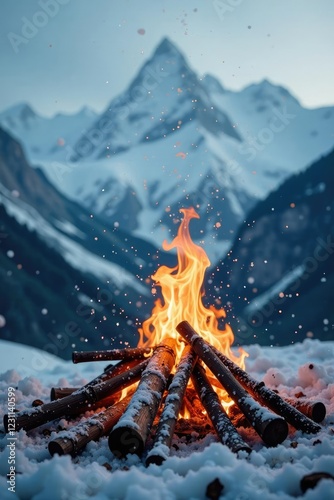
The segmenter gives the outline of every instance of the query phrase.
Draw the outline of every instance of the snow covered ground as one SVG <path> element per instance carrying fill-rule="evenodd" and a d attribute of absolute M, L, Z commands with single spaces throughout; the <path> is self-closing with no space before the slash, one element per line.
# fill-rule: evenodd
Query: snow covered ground
<path fill-rule="evenodd" d="M 122 461 L 113 457 L 108 447 L 107 438 L 89 444 L 83 453 L 73 460 L 67 456 L 49 456 L 47 445 L 50 436 L 45 436 L 37 429 L 27 434 L 22 430 L 17 433 L 15 444 L 16 476 L 16 493 L 8 491 L 9 452 L 7 435 L 0 442 L 0 499 L 62 500 L 73 499 L 125 499 L 145 500 L 149 498 L 169 500 L 176 499 L 199 499 L 206 498 L 207 485 L 217 478 L 224 487 L 220 498 L 235 500 L 278 499 L 283 500 L 302 496 L 305 500 L 334 499 L 334 481 L 329 479 L 320 481 L 314 489 L 309 489 L 303 496 L 299 483 L 303 476 L 312 472 L 334 473 L 334 343 L 308 339 L 302 343 L 279 348 L 253 345 L 245 349 L 250 353 L 245 365 L 250 373 L 284 395 L 293 395 L 301 391 L 311 400 L 323 400 L 328 410 L 319 435 L 307 435 L 291 428 L 288 438 L 276 448 L 266 448 L 252 431 L 241 428 L 242 435 L 254 449 L 248 458 L 238 458 L 211 433 L 199 441 L 194 433 L 189 443 L 176 438 L 177 449 L 173 448 L 170 458 L 161 466 L 151 465 L 146 469 L 140 458 L 132 455 Z M 101 372 L 106 364 L 93 363 L 73 365 L 37 350 L 2 341 L 0 345 L 1 359 L 0 392 L 1 416 L 7 412 L 8 387 L 16 388 L 16 407 L 20 410 L 30 406 L 35 397 L 48 402 L 50 386 L 80 386 Z M 66 429 L 70 424 L 63 418 L 60 422 L 45 425 L 52 431 L 51 437 L 55 436 L 58 425 Z M 104 467 L 105 462 L 111 465 L 111 471 Z"/>

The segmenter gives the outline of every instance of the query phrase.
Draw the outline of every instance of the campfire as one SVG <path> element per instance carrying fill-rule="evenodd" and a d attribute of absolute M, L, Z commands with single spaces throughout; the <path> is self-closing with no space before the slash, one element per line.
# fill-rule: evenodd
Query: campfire
<path fill-rule="evenodd" d="M 210 263 L 205 251 L 191 240 L 189 226 L 191 219 L 199 217 L 193 208 L 181 210 L 183 217 L 177 235 L 171 244 L 164 242 L 164 250 L 177 249 L 177 264 L 173 269 L 162 265 L 152 277 L 155 290 L 161 288 L 161 297 L 156 300 L 151 317 L 145 321 L 139 331 L 140 339 L 137 348 L 73 353 L 73 363 L 113 360 L 119 363 L 107 366 L 102 374 L 81 388 L 52 388 L 50 398 L 50 403 L 35 401 L 32 409 L 15 414 L 15 429 L 27 431 L 64 416 L 74 417 L 87 411 L 104 409 L 49 441 L 50 454 L 69 454 L 75 456 L 90 441 L 108 435 L 109 448 L 116 457 L 123 458 L 129 453 L 143 455 L 146 464 L 161 464 L 169 455 L 174 433 L 184 433 L 195 428 L 201 434 L 215 431 L 220 441 L 240 456 L 246 456 L 252 449 L 237 430 L 240 423 L 252 426 L 266 446 L 276 446 L 285 440 L 289 431 L 289 425 L 306 433 L 317 433 L 321 428 L 319 424 L 324 418 L 326 411 L 324 404 L 299 398 L 284 399 L 277 393 L 251 377 L 245 370 L 246 352 L 241 348 L 237 357 L 231 349 L 234 338 L 231 328 L 224 321 L 225 311 L 212 305 L 208 308 L 202 303 L 204 275 Z M 5 415 L 4 424 L 7 432 L 13 417 Z"/>

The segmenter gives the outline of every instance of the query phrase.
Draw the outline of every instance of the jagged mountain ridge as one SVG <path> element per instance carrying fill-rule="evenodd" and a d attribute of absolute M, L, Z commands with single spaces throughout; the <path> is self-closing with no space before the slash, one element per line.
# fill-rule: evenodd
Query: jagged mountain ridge
<path fill-rule="evenodd" d="M 98 216 L 94 216 L 81 206 L 73 201 L 66 198 L 54 187 L 39 168 L 32 168 L 28 163 L 21 145 L 5 131 L 0 129 L 0 162 L 2 195 L 10 204 L 20 205 L 22 210 L 33 212 L 39 216 L 60 234 L 71 239 L 75 243 L 81 245 L 89 252 L 102 259 L 105 254 L 107 259 L 128 270 L 135 276 L 145 279 L 159 259 L 159 253 L 154 246 L 131 235 L 114 225 L 101 220 Z M 168 256 L 163 257 L 168 260 Z"/>
<path fill-rule="evenodd" d="M 229 314 L 238 342 L 258 342 L 265 344 L 284 344 L 303 340 L 306 336 L 314 336 L 326 340 L 333 339 L 334 318 L 333 314 L 334 286 L 334 194 L 333 180 L 334 150 L 308 167 L 305 171 L 292 176 L 287 180 L 265 200 L 258 203 L 249 213 L 245 222 L 239 230 L 231 250 L 228 255 L 212 275 L 213 285 L 210 293 L 215 297 L 219 296 L 223 303 L 229 302 Z"/>
<path fill-rule="evenodd" d="M 143 66 L 126 91 L 120 96 L 112 101 L 106 110 L 74 146 L 74 153 L 73 160 L 90 157 L 103 158 L 107 155 L 113 155 L 131 148 L 137 144 L 150 142 L 162 139 L 195 120 L 206 129 L 214 134 L 224 133 L 240 141 L 239 134 L 234 128 L 228 116 L 222 110 L 211 107 L 210 96 L 202 85 L 194 71 L 190 68 L 181 52 L 166 38 L 159 45 L 152 56 Z M 91 137 L 95 131 L 100 131 L 102 137 L 95 149 Z"/>
<path fill-rule="evenodd" d="M 37 347 L 65 359 L 71 359 L 72 349 L 85 350 L 88 342 L 92 349 L 103 349 L 113 345 L 121 347 L 124 343 L 137 344 L 136 321 L 135 311 L 129 311 L 126 300 L 122 294 L 116 294 L 112 284 L 105 283 L 92 274 L 73 267 L 65 260 L 59 252 L 49 247 L 38 234 L 8 215 L 4 205 L 0 204 L 0 228 L 1 232 L 0 255 L 1 298 L 1 314 L 5 321 L 0 330 L 1 339 Z"/>
<path fill-rule="evenodd" d="M 75 340 L 76 345 L 85 343 L 86 337 L 95 348 L 110 345 L 111 338 L 116 346 L 125 341 L 136 346 L 138 339 L 136 325 L 149 316 L 153 305 L 153 300 L 146 280 L 158 266 L 161 258 L 164 263 L 175 264 L 175 257 L 159 251 L 152 245 L 100 220 L 98 216 L 92 216 L 82 207 L 60 194 L 39 169 L 30 167 L 19 143 L 5 131 L 0 128 L 0 161 L 1 181 L 0 186 L 1 232 L 0 247 L 3 300 L 0 313 L 6 318 L 6 324 L 0 331 L 3 338 L 42 347 L 66 328 L 70 321 L 74 322 L 83 333 Z M 68 358 L 71 350 L 71 343 L 67 342 L 63 350 L 59 348 L 59 355 Z"/>
<path fill-rule="evenodd" d="M 274 158 L 279 158 L 279 164 L 292 173 L 304 168 L 332 149 L 334 142 L 333 128 L 334 124 L 334 106 L 311 109 L 304 108 L 295 96 L 282 86 L 274 85 L 269 80 L 264 80 L 258 84 L 253 84 L 238 92 L 232 92 L 219 86 L 218 82 L 212 83 L 213 78 L 207 76 L 204 81 L 215 105 L 225 110 L 233 118 L 239 132 L 243 138 L 243 144 L 238 148 L 245 160 L 256 167 L 256 158 L 261 155 L 269 162 Z"/>
<path fill-rule="evenodd" d="M 62 144 L 53 155 L 50 151 L 39 163 L 48 179 L 68 197 L 74 199 L 106 221 L 159 245 L 164 238 L 174 236 L 179 218 L 179 207 L 195 205 L 201 216 L 195 239 L 205 245 L 212 262 L 221 257 L 229 246 L 246 214 L 259 199 L 263 199 L 292 173 L 299 171 L 330 149 L 333 143 L 334 112 L 332 107 L 313 110 L 305 109 L 285 88 L 263 81 L 236 92 L 223 88 L 219 81 L 210 75 L 200 78 L 191 68 L 180 50 L 169 39 L 164 39 L 124 92 L 110 102 L 106 110 L 90 123 L 76 141 Z"/>
<path fill-rule="evenodd" d="M 0 113 L 0 125 L 23 144 L 29 159 L 35 160 L 40 158 L 44 159 L 51 156 L 56 156 L 58 152 L 63 150 L 66 145 L 74 143 L 80 136 L 93 122 L 96 118 L 96 113 L 88 107 L 84 107 L 78 112 L 74 114 L 69 114 L 59 113 L 51 118 L 47 118 L 39 115 L 33 110 L 31 106 L 25 103 L 20 103 Z"/>

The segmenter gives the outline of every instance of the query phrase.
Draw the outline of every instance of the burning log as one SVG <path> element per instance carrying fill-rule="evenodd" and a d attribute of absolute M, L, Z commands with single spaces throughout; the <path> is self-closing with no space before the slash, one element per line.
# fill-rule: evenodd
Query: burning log
<path fill-rule="evenodd" d="M 160 345 L 156 347 L 155 351 L 142 375 L 140 382 L 134 395 L 126 411 L 111 432 L 109 436 L 109 447 L 113 454 L 119 458 L 125 457 L 129 453 L 141 454 L 161 401 L 161 398 L 167 384 L 167 380 L 175 361 L 175 340 L 167 338 Z"/>
<path fill-rule="evenodd" d="M 318 401 L 308 401 L 304 399 L 289 398 L 283 397 L 284 401 L 296 408 L 298 410 L 306 416 L 314 421 L 314 422 L 319 423 L 323 421 L 326 415 L 326 406 L 322 402 Z"/>
<path fill-rule="evenodd" d="M 59 455 L 69 454 L 73 456 L 77 455 L 81 449 L 85 447 L 87 443 L 94 440 L 98 440 L 102 436 L 107 434 L 118 421 L 121 416 L 124 412 L 130 400 L 132 395 L 129 395 L 106 410 L 94 415 L 83 422 L 71 428 L 70 430 L 62 432 L 60 436 L 48 443 L 48 450 L 52 456 L 57 453 Z"/>
<path fill-rule="evenodd" d="M 231 372 L 222 362 L 215 353 L 209 344 L 204 341 L 185 320 L 177 325 L 176 329 L 190 345 L 191 344 L 194 350 L 210 369 L 227 392 L 230 398 L 234 401 L 263 440 L 269 446 L 275 446 L 285 440 L 288 434 L 288 425 L 284 419 L 275 415 L 266 408 L 262 407 L 259 403 L 252 398 L 234 377 Z"/>
<path fill-rule="evenodd" d="M 105 368 L 103 373 L 94 379 L 84 386 L 86 388 L 90 386 L 96 385 L 100 383 L 108 380 L 120 374 L 130 370 L 139 364 L 142 361 L 139 359 L 134 359 L 129 361 L 128 360 L 124 360 L 114 365 L 109 365 Z M 82 388 L 51 388 L 50 393 L 50 400 L 52 401 L 63 398 L 71 394 L 76 391 L 80 390 Z M 108 405 L 104 404 L 103 407 Z"/>
<path fill-rule="evenodd" d="M 16 431 L 21 429 L 30 430 L 43 424 L 61 417 L 70 413 L 78 414 L 86 409 L 88 405 L 93 405 L 98 401 L 100 402 L 114 393 L 130 385 L 139 380 L 141 375 L 147 366 L 149 360 L 145 360 L 131 370 L 118 375 L 112 379 L 93 385 L 88 384 L 77 391 L 59 400 L 52 401 L 30 410 L 26 410 L 16 414 Z M 4 415 L 4 427 L 8 433 L 8 415 Z"/>
<path fill-rule="evenodd" d="M 100 376 L 100 378 L 95 379 L 89 384 L 96 383 L 96 380 L 101 379 L 99 380 L 104 381 L 132 369 L 140 363 L 142 362 L 142 359 L 134 359 L 130 360 L 123 360 L 113 365 L 109 365 L 104 369 L 104 373 Z"/>
<path fill-rule="evenodd" d="M 86 411 L 96 410 L 103 407 L 107 408 L 113 405 L 118 401 L 121 394 L 121 389 L 104 398 L 93 404 L 87 401 L 87 404 L 79 409 L 70 407 L 65 415 L 69 416 L 75 416 Z M 53 401 L 61 399 L 69 395 L 73 394 L 73 392 L 81 390 L 78 388 L 52 388 L 50 394 L 50 400 Z"/>
<path fill-rule="evenodd" d="M 298 409 L 287 402 L 283 399 L 275 392 L 265 386 L 264 382 L 259 382 L 253 378 L 238 366 L 231 360 L 214 348 L 212 348 L 214 352 L 240 383 L 253 397 L 276 413 L 285 418 L 287 422 L 297 429 L 307 433 L 316 433 L 321 430 L 320 426 L 302 413 Z"/>
<path fill-rule="evenodd" d="M 119 390 L 93 404 L 87 401 L 87 405 L 79 408 L 74 407 L 70 407 L 66 415 L 69 416 L 73 416 L 77 415 L 86 411 L 94 410 L 105 407 L 106 408 L 113 405 L 118 401 L 121 394 L 121 390 Z M 80 391 L 81 388 L 51 388 L 50 395 L 50 400 L 53 401 L 63 399 L 63 398 L 72 394 L 76 391 Z"/>
<path fill-rule="evenodd" d="M 245 443 L 232 423 L 220 402 L 217 394 L 213 389 L 207 377 L 206 376 L 204 368 L 197 362 L 192 374 L 192 381 L 199 395 L 203 405 L 222 443 L 229 447 L 234 453 L 238 453 L 240 451 L 245 451 L 249 453 L 253 450 Z"/>
<path fill-rule="evenodd" d="M 81 389 L 79 388 L 75 388 L 67 387 L 63 388 L 57 387 L 53 387 L 50 391 L 50 400 L 53 401 L 60 399 L 61 399 L 72 394 L 72 393 L 77 391 Z"/>
<path fill-rule="evenodd" d="M 72 354 L 72 360 L 75 364 L 83 362 L 101 361 L 110 360 L 125 360 L 127 361 L 135 359 L 142 359 L 147 357 L 151 355 L 153 351 L 153 348 L 126 348 L 122 349 L 118 349 L 98 351 L 74 351 Z"/>
<path fill-rule="evenodd" d="M 188 387 L 184 398 L 186 405 L 187 408 L 190 413 L 197 417 L 202 418 L 205 416 L 203 412 L 204 412 L 204 409 L 199 397 L 197 393 L 194 389 Z"/>
<path fill-rule="evenodd" d="M 95 378 L 83 387 L 86 387 L 99 384 L 108 380 L 116 376 L 132 369 L 143 361 L 139 359 L 133 359 L 131 360 L 123 360 L 113 365 L 111 364 L 105 368 L 103 373 Z"/>
<path fill-rule="evenodd" d="M 187 386 L 191 373 L 197 358 L 197 356 L 190 346 L 186 346 L 183 351 L 182 355 L 172 382 L 168 388 L 168 392 L 155 437 L 154 444 L 147 457 L 146 462 L 146 467 L 152 463 L 159 465 L 168 457 L 176 424 Z"/>

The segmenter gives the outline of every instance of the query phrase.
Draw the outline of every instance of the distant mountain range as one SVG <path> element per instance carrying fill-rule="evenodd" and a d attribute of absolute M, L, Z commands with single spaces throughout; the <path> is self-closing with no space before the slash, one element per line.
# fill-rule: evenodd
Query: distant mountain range
<path fill-rule="evenodd" d="M 255 206 L 239 229 L 232 249 L 211 275 L 210 301 L 219 299 L 223 304 L 228 304 L 230 320 L 238 342 L 245 343 L 275 344 L 280 345 L 301 341 L 307 336 L 320 338 L 324 340 L 334 340 L 334 184 L 333 180 L 334 164 L 334 150 L 313 164 L 303 172 L 292 176 L 266 198 Z"/>
<path fill-rule="evenodd" d="M 203 241 L 212 260 L 220 257 L 222 251 L 230 246 L 238 226 L 258 199 L 263 199 L 288 176 L 299 171 L 331 149 L 333 143 L 334 107 L 307 110 L 285 89 L 266 81 L 252 85 L 237 93 L 224 89 L 218 80 L 209 75 L 200 78 L 191 68 L 180 50 L 169 39 L 164 39 L 124 92 L 110 102 L 105 111 L 97 116 L 86 108 L 79 113 L 71 116 L 58 115 L 48 120 L 38 117 L 25 105 L 17 106 L 0 114 L 0 124 L 22 141 L 31 163 L 40 165 L 50 181 L 67 196 L 83 204 L 87 209 L 110 223 L 115 223 L 157 244 L 165 237 L 174 235 L 179 216 L 178 209 L 185 205 L 196 205 L 202 218 L 195 236 L 198 241 Z"/>
<path fill-rule="evenodd" d="M 59 113 L 51 118 L 40 117 L 27 103 L 20 103 L 0 113 L 0 120 L 1 126 L 7 130 L 14 136 L 23 143 L 27 154 L 30 159 L 43 158 L 48 158 L 53 155 L 66 144 L 76 142 L 84 131 L 96 120 L 97 116 L 94 111 L 86 107 L 75 114 L 65 114 Z"/>
<path fill-rule="evenodd" d="M 239 92 L 228 91 L 211 75 L 200 77 L 191 69 L 181 52 L 170 40 L 164 39 L 124 92 L 110 103 L 100 116 L 87 108 L 74 115 L 58 115 L 49 119 L 38 116 L 25 102 L 0 113 L 0 221 L 0 269 L 6 293 L 0 312 L 6 319 L 6 325 L 0 329 L 0 337 L 43 347 L 46 339 L 61 338 L 69 322 L 74 322 L 82 332 L 73 343 L 83 345 L 88 340 L 91 347 L 110 345 L 110 341 L 137 343 L 136 325 L 149 315 L 153 304 L 148 277 L 161 264 L 175 266 L 175 256 L 160 250 L 163 239 L 172 240 L 180 220 L 179 207 L 194 206 L 202 218 L 192 222 L 191 235 L 208 253 L 213 265 L 206 284 L 207 300 L 227 305 L 238 342 L 287 343 L 312 335 L 331 339 L 333 289 L 332 254 L 318 264 L 305 280 L 305 267 L 318 249 L 320 239 L 326 241 L 333 233 L 333 182 L 334 108 L 305 109 L 286 89 L 266 81 L 252 85 Z M 68 343 L 57 354 L 67 358 L 72 348 L 68 336 Z"/>
<path fill-rule="evenodd" d="M 54 339 L 56 335 L 66 338 L 66 325 L 71 321 L 81 329 L 82 335 L 75 339 L 75 346 L 84 345 L 87 338 L 91 346 L 109 345 L 112 338 L 115 346 L 126 341 L 137 345 L 136 323 L 149 315 L 152 305 L 150 290 L 145 280 L 154 271 L 160 260 L 173 264 L 172 256 L 157 250 L 154 246 L 127 233 L 116 227 L 108 225 L 79 205 L 63 196 L 47 179 L 41 170 L 30 167 L 20 144 L 6 132 L 0 129 L 0 169 L 1 173 L 0 194 L 0 247 L 2 295 L 0 314 L 6 318 L 6 325 L 0 329 L 1 338 L 43 347 L 49 337 Z M 66 348 L 58 350 L 58 354 L 64 357 L 69 356 L 72 342 L 67 342 Z"/>

